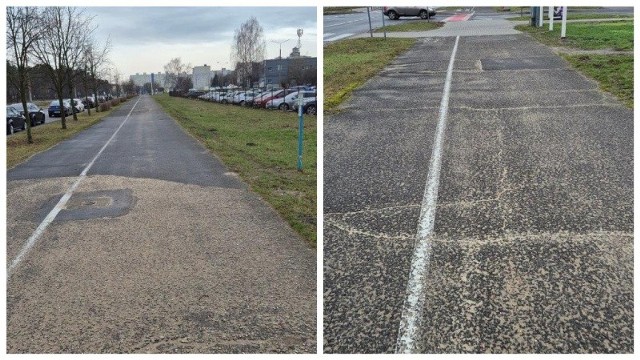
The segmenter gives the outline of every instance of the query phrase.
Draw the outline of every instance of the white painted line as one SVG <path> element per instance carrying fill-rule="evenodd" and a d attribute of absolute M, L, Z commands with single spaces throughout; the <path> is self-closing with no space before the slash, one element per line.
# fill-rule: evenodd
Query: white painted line
<path fill-rule="evenodd" d="M 9 278 L 13 269 L 21 262 L 23 258 L 30 250 L 40 237 L 50 223 L 54 220 L 57 215 L 64 207 L 80 183 L 86 176 L 86 175 L 97 159 L 114 138 L 119 131 L 128 119 L 133 110 L 139 102 L 140 96 L 126 117 L 113 134 L 87 166 L 83 170 L 76 180 L 61 198 L 51 211 L 47 215 L 28 239 L 27 241 L 16 257 L 12 261 L 7 271 L 7 279 Z"/>
<path fill-rule="evenodd" d="M 434 227 L 440 174 L 442 150 L 447 117 L 450 89 L 455 58 L 460 37 L 457 35 L 448 67 L 440 108 L 439 120 L 437 125 L 426 185 L 423 197 L 416 239 L 416 245 L 412 259 L 405 300 L 402 313 L 396 346 L 396 353 L 414 353 L 416 349 L 416 341 L 419 333 L 426 293 L 424 285 L 431 256 L 431 243 Z"/>
<path fill-rule="evenodd" d="M 349 37 L 355 34 L 349 33 L 345 34 L 342 34 L 331 38 L 325 39 L 322 40 L 327 42 L 334 41 L 348 37 Z"/>

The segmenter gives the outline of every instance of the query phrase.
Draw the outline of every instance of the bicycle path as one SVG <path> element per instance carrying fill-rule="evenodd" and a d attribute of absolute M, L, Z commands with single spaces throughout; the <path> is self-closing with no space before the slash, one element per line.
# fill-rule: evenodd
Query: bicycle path
<path fill-rule="evenodd" d="M 316 353 L 316 254 L 272 208 L 251 191 L 213 155 L 186 133 L 148 95 L 131 100 L 94 126 L 7 172 L 7 353 Z M 65 194 L 70 192 L 70 197 L 31 247 L 26 242 Z"/>
<path fill-rule="evenodd" d="M 460 37 L 453 68 L 433 236 L 428 239 L 431 252 L 423 283 L 424 306 L 416 311 L 418 329 L 413 353 L 633 353 L 633 113 L 550 50 L 524 34 Z M 324 119 L 324 350 L 328 353 L 389 353 L 399 350 L 398 341 L 417 232 L 448 65 L 456 37 L 433 37 L 418 40 L 417 44 L 356 91 L 338 113 Z"/>

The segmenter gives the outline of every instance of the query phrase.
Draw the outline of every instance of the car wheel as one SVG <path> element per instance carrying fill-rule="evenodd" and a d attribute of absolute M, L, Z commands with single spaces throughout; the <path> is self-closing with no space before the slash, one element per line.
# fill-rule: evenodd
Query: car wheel
<path fill-rule="evenodd" d="M 20 130 L 25 131 L 26 129 L 26 125 L 27 127 L 26 122 L 27 121 L 24 121 L 22 127 L 22 129 Z"/>
<path fill-rule="evenodd" d="M 286 111 L 290 108 L 289 107 L 287 103 L 283 103 L 279 105 L 279 109 L 285 111 Z"/>
<path fill-rule="evenodd" d="M 315 105 L 309 105 L 307 108 L 307 114 L 314 115 L 316 115 L 317 110 Z"/>
<path fill-rule="evenodd" d="M 388 16 L 390 20 L 397 20 L 399 17 L 397 13 L 398 12 L 396 12 L 392 10 L 391 9 L 388 13 Z"/>
<path fill-rule="evenodd" d="M 240 106 L 244 106 L 245 105 L 245 101 L 243 100 L 241 101 L 240 101 L 238 105 Z"/>
<path fill-rule="evenodd" d="M 14 128 L 12 124 L 9 124 L 8 127 L 7 134 L 12 135 L 10 134 L 14 134 Z"/>
<path fill-rule="evenodd" d="M 420 18 L 423 19 L 428 19 L 429 17 L 428 11 L 424 10 L 421 10 L 419 14 Z"/>

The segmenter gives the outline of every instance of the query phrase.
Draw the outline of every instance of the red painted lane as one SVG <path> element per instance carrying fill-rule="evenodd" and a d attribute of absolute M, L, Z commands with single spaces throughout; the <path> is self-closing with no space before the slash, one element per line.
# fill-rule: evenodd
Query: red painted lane
<path fill-rule="evenodd" d="M 463 14 L 457 14 L 445 19 L 444 22 L 448 22 L 467 21 L 473 15 L 471 14 L 467 14 L 461 13 Z"/>

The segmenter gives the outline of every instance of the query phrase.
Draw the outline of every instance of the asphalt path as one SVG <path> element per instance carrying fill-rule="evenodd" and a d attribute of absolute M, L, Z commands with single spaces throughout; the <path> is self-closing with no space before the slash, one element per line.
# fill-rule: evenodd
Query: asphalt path
<path fill-rule="evenodd" d="M 633 112 L 599 89 L 597 84 L 575 71 L 548 48 L 523 35 L 461 36 L 453 68 L 433 232 L 427 239 L 430 252 L 421 286 L 422 306 L 406 311 L 409 274 L 415 257 L 417 233 L 445 84 L 447 68 L 456 37 L 426 37 L 359 89 L 338 113 L 324 119 L 324 351 L 328 353 L 391 353 L 403 348 L 397 341 L 408 312 L 418 317 L 412 352 L 435 353 L 633 353 Z"/>
<path fill-rule="evenodd" d="M 7 171 L 7 353 L 195 353 L 316 352 L 316 256 L 314 251 L 264 202 L 207 150 L 186 133 L 147 95 L 131 100 L 95 126 Z M 31 247 L 26 244 L 39 225 L 43 224 L 53 209 L 60 210 Z M 57 205 L 65 193 L 72 193 L 64 205 Z"/>

